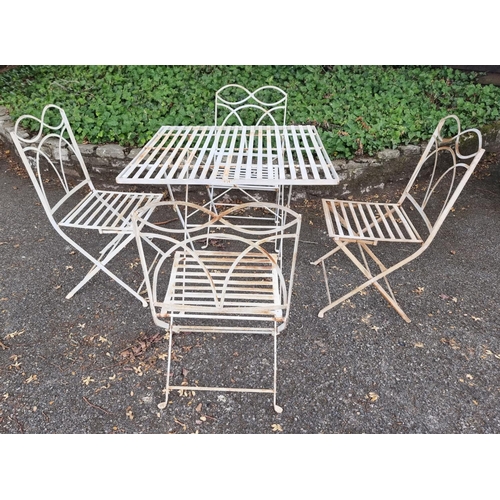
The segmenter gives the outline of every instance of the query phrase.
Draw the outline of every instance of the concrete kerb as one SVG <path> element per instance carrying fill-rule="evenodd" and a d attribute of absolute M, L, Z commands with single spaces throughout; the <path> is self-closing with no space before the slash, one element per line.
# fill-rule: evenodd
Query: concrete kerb
<path fill-rule="evenodd" d="M 399 180 L 408 176 L 426 145 L 424 144 L 400 146 L 394 149 L 386 149 L 379 152 L 373 157 L 365 156 L 359 156 L 350 160 L 339 159 L 332 161 L 341 181 L 335 189 L 337 195 L 345 195 L 354 192 L 368 192 L 384 188 L 386 182 Z M 115 177 L 140 150 L 139 148 L 128 148 L 115 144 L 81 144 L 79 147 L 92 179 L 98 182 L 115 184 Z M 484 144 L 483 146 L 487 152 L 500 152 L 500 121 L 481 128 Z M 14 123 L 10 116 L 7 108 L 0 106 L 0 138 L 9 146 L 13 147 L 10 133 L 14 128 Z M 332 187 L 322 188 L 307 186 L 305 191 L 320 196 L 325 189 L 331 193 Z M 76 166 L 76 157 L 68 153 L 68 161 Z"/>

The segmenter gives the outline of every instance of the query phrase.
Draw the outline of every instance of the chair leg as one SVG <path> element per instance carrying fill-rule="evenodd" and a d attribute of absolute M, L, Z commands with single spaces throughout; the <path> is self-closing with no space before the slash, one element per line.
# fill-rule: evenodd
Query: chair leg
<path fill-rule="evenodd" d="M 315 265 L 321 263 L 322 265 L 323 274 L 327 297 L 330 305 L 324 308 L 320 313 L 320 317 L 324 317 L 321 312 L 325 312 L 334 306 L 330 304 L 332 304 L 331 295 L 328 282 L 328 278 L 325 265 L 325 261 L 331 256 L 333 255 L 341 249 L 341 247 L 337 245 L 334 249 L 331 250 L 315 261 L 310 264 Z"/>
<path fill-rule="evenodd" d="M 160 409 L 165 409 L 168 403 L 170 387 L 169 378 L 170 380 L 171 358 L 172 349 L 173 327 L 173 323 L 170 319 L 169 336 L 168 356 L 167 367 L 166 383 L 165 392 L 165 400 L 156 406 Z"/>
<path fill-rule="evenodd" d="M 340 250 L 341 248 L 340 246 L 336 246 L 335 248 L 325 254 L 314 262 L 311 262 L 312 265 L 316 265 L 320 263 L 321 262 L 323 262 L 328 258 Z"/>
<path fill-rule="evenodd" d="M 199 386 L 193 387 L 189 386 L 181 387 L 183 386 L 170 385 L 170 378 L 173 338 L 174 328 L 172 319 L 170 319 L 169 328 L 169 336 L 168 355 L 166 381 L 165 392 L 165 400 L 156 406 L 160 409 L 165 409 L 168 403 L 170 390 L 175 389 L 180 389 L 204 391 L 215 391 L 244 392 L 267 393 L 273 395 L 273 407 L 276 413 L 283 413 L 283 408 L 277 404 L 277 336 L 280 334 L 276 323 L 272 332 L 265 332 L 271 334 L 273 338 L 273 347 L 274 351 L 273 356 L 273 389 L 263 389 L 230 388 L 224 387 L 207 387 Z M 212 328 L 207 328 L 206 331 L 212 331 Z"/>
<path fill-rule="evenodd" d="M 105 247 L 104 251 L 99 259 L 96 259 L 82 248 L 69 239 L 70 243 L 94 264 L 90 271 L 86 275 L 66 296 L 66 300 L 72 298 L 76 292 L 80 290 L 88 281 L 100 271 L 104 272 L 129 292 L 141 302 L 145 308 L 147 305 L 147 301 L 128 285 L 119 278 L 106 267 L 106 264 L 120 252 L 134 237 L 132 234 L 119 234 Z"/>
<path fill-rule="evenodd" d="M 320 310 L 318 316 L 322 318 L 326 312 L 371 285 L 373 285 L 380 293 L 406 322 L 412 322 L 399 305 L 396 300 L 388 282 L 386 276 L 396 269 L 401 265 L 392 266 L 391 268 L 386 268 L 373 252 L 364 244 L 358 244 L 364 260 L 365 264 L 361 263 L 357 257 L 347 248 L 347 243 L 337 243 L 338 246 L 313 263 L 314 264 L 321 262 L 323 265 L 325 282 L 327 289 L 327 294 L 330 301 L 329 305 Z M 364 275 L 369 280 L 333 302 L 332 303 L 328 285 L 328 281 L 324 264 L 326 258 L 334 254 L 337 250 L 342 250 L 351 260 Z M 364 249 L 379 267 L 381 271 L 378 275 L 373 276 L 369 268 L 364 255 L 363 251 Z M 378 281 L 383 278 L 389 291 L 388 293 Z"/>
<path fill-rule="evenodd" d="M 273 384 L 273 403 L 274 409 L 278 414 L 283 412 L 283 408 L 276 404 L 277 386 L 277 340 L 278 332 L 275 324 L 273 335 L 274 347 L 274 362 L 273 367 L 274 365 Z"/>

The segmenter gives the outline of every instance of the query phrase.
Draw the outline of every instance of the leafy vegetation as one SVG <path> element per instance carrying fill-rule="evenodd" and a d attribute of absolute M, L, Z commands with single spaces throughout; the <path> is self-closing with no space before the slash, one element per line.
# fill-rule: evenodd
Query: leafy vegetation
<path fill-rule="evenodd" d="M 427 140 L 441 117 L 451 113 L 458 115 L 464 128 L 479 127 L 500 119 L 500 87 L 476 84 L 476 74 L 442 67 L 406 66 L 399 67 L 385 66 L 20 66 L 0 74 L 0 105 L 6 106 L 14 119 L 25 113 L 39 115 L 46 103 L 53 103 L 65 108 L 78 141 L 97 144 L 112 142 L 127 146 L 142 146 L 161 125 L 181 125 L 214 123 L 214 93 L 225 84 L 238 83 L 253 90 L 263 85 L 276 85 L 288 93 L 288 123 L 309 123 L 318 126 L 327 151 L 332 157 L 349 158 L 362 153 L 371 155 L 383 149 Z"/>

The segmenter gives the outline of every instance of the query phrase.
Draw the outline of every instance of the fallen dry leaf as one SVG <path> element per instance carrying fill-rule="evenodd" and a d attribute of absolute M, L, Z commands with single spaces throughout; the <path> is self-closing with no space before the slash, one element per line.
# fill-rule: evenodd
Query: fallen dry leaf
<path fill-rule="evenodd" d="M 273 432 L 282 432 L 283 430 L 280 424 L 272 424 L 272 428 Z"/>
<path fill-rule="evenodd" d="M 16 331 L 6 335 L 4 338 L 6 340 L 13 338 L 22 334 L 25 332 L 25 329 L 18 331 Z"/>
<path fill-rule="evenodd" d="M 455 339 L 451 338 L 449 338 L 449 339 L 444 337 L 439 340 L 444 344 L 449 345 L 451 348 L 455 350 L 460 349 L 460 344 L 457 343 Z"/>
<path fill-rule="evenodd" d="M 120 354 L 122 358 L 125 358 L 125 361 L 134 362 L 135 358 L 145 354 L 149 347 L 155 343 L 159 342 L 162 338 L 160 334 L 155 334 L 149 337 L 145 336 L 137 340 L 135 344 L 121 351 Z M 142 331 L 140 335 L 143 335 Z"/>
<path fill-rule="evenodd" d="M 184 431 L 187 429 L 187 425 L 178 420 L 175 416 L 174 418 L 174 422 L 181 426 L 182 426 Z"/>
<path fill-rule="evenodd" d="M 379 399 L 379 395 L 374 392 L 370 392 L 368 393 L 368 397 L 370 401 L 370 402 L 374 402 L 378 400 Z"/>
<path fill-rule="evenodd" d="M 193 397 L 197 394 L 196 393 L 195 391 L 180 389 L 178 391 L 179 396 L 182 397 Z M 182 383 L 181 384 L 182 386 Z"/>

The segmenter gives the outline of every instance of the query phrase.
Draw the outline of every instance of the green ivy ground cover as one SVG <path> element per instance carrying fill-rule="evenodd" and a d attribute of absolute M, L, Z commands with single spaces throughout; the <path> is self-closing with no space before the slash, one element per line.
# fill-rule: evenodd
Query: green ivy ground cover
<path fill-rule="evenodd" d="M 161 125 L 212 124 L 214 119 L 214 97 L 217 90 L 227 83 L 238 83 L 250 89 L 265 85 L 276 85 L 288 93 L 288 123 L 312 123 L 318 127 L 327 150 L 332 157 L 349 158 L 361 153 L 371 155 L 383 149 L 408 144 L 415 144 L 428 139 L 440 118 L 452 113 L 458 115 L 464 128 L 479 127 L 499 120 L 500 87 L 476 84 L 477 74 L 442 67 L 408 66 L 102 66 L 20 66 L 0 74 L 0 104 L 8 108 L 13 119 L 25 113 L 39 115 L 42 108 L 50 102 L 65 108 L 78 141 L 96 144 L 113 143 L 134 147 L 142 146 Z"/>

